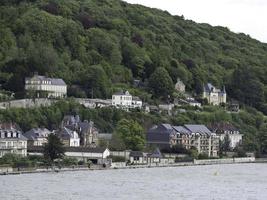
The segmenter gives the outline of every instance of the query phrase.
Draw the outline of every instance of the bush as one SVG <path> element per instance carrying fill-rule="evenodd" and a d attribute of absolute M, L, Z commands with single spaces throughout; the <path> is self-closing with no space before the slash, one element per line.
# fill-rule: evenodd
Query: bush
<path fill-rule="evenodd" d="M 126 162 L 126 161 L 125 157 L 121 156 L 109 156 L 110 159 L 112 159 L 112 162 Z"/>

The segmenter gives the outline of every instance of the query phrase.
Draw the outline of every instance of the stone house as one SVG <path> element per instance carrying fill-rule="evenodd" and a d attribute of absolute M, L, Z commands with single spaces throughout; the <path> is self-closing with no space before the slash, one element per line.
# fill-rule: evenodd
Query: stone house
<path fill-rule="evenodd" d="M 27 145 L 28 143 L 28 147 L 31 146 L 42 146 L 47 143 L 47 138 L 51 133 L 52 132 L 45 128 L 34 128 L 30 130 L 23 134 L 28 140 Z"/>
<path fill-rule="evenodd" d="M 176 83 L 175 86 L 175 90 L 179 92 L 184 93 L 185 91 L 185 84 L 178 78 Z"/>
<path fill-rule="evenodd" d="M 61 140 L 64 145 L 64 146 L 69 147 L 80 147 L 80 139 L 78 133 L 74 130 L 69 129 L 65 127 L 61 128 L 59 130 L 55 131 L 55 133 Z"/>
<path fill-rule="evenodd" d="M 27 154 L 27 138 L 24 137 L 22 133 L 22 132 L 18 126 L 18 125 L 11 123 L 1 123 L 0 126 L 0 158 L 6 154 L 8 153 L 12 153 L 17 154 L 22 156 L 26 156 Z"/>
<path fill-rule="evenodd" d="M 95 127 L 94 122 L 90 121 L 90 122 L 86 120 L 82 121 L 80 119 L 79 115 L 68 115 L 64 117 L 61 123 L 61 128 L 65 127 L 73 131 L 76 131 L 78 134 L 81 140 L 80 141 L 80 145 L 86 147 L 96 147 L 98 144 L 98 136 L 99 132 L 97 128 Z"/>
<path fill-rule="evenodd" d="M 25 80 L 25 90 L 29 92 L 32 91 L 38 92 L 37 93 L 37 98 L 38 98 L 43 95 L 44 93 L 45 97 L 52 98 L 62 98 L 67 96 L 67 86 L 65 82 L 62 79 L 45 77 L 46 76 L 41 76 L 35 73 L 33 77 L 26 77 Z"/>
<path fill-rule="evenodd" d="M 224 86 L 222 90 L 220 89 L 218 89 L 211 84 L 212 83 L 207 83 L 207 84 L 203 86 L 203 98 L 206 99 L 207 99 L 208 103 L 212 105 L 220 105 L 222 103 L 226 103 L 227 94 L 226 93 L 225 88 Z"/>

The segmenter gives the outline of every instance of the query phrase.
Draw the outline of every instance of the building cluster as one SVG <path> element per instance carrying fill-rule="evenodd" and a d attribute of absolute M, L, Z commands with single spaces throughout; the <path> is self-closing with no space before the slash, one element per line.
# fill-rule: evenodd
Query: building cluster
<path fill-rule="evenodd" d="M 205 125 L 195 125 L 173 126 L 169 124 L 161 124 L 154 126 L 148 130 L 147 135 L 147 144 L 150 146 L 155 146 L 161 148 L 169 148 L 173 147 L 177 145 L 183 146 L 187 150 L 194 148 L 199 152 L 197 153 L 205 154 L 211 157 L 218 157 L 219 145 L 220 140 L 223 141 L 227 134 L 229 137 L 230 143 L 230 147 L 233 149 L 242 142 L 242 136 L 239 132 L 233 125 L 229 126 L 224 126 L 219 123 L 212 126 L 212 129 L 207 128 Z"/>
<path fill-rule="evenodd" d="M 105 148 L 99 148 L 98 139 L 99 132 L 92 121 L 82 121 L 79 116 L 68 115 L 64 117 L 59 128 L 56 130 L 51 131 L 45 128 L 34 128 L 24 133 L 21 130 L 16 124 L 10 123 L 4 123 L 0 124 L 0 157 L 1 157 L 8 153 L 12 153 L 24 156 L 28 154 L 33 155 L 39 155 L 43 150 L 44 145 L 49 141 L 47 139 L 50 134 L 54 134 L 58 136 L 63 144 L 66 150 L 66 155 L 71 157 L 73 156 L 77 158 L 83 158 L 89 155 L 93 158 L 106 159 L 109 154 L 109 150 Z"/>

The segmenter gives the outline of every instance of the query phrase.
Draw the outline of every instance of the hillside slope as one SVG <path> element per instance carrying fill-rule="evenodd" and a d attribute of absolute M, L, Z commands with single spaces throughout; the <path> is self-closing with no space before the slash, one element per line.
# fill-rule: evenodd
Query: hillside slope
<path fill-rule="evenodd" d="M 186 83 L 187 89 L 197 93 L 201 92 L 202 84 L 208 81 L 219 87 L 225 84 L 229 96 L 266 112 L 267 90 L 267 67 L 267 45 L 251 38 L 244 34 L 236 34 L 223 27 L 213 27 L 207 24 L 198 24 L 192 21 L 185 20 L 180 16 L 172 16 L 166 12 L 137 5 L 131 5 L 118 0 L 56 0 L 52 1 L 46 0 L 2 0 L 0 5 L 0 82 L 4 89 L 16 92 L 18 97 L 22 95 L 24 77 L 31 75 L 34 71 L 56 77 L 61 77 L 71 86 L 69 94 L 76 96 L 92 96 L 91 91 L 94 91 L 94 97 L 109 97 L 113 90 L 119 87 L 131 87 L 132 79 L 139 79 L 146 81 L 157 67 L 164 67 L 168 72 L 174 82 L 179 77 Z M 150 93 L 150 87 L 146 90 Z"/>

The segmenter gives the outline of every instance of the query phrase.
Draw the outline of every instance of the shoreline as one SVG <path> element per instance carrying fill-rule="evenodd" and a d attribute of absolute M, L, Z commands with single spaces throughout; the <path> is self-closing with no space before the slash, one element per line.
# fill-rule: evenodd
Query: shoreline
<path fill-rule="evenodd" d="M 195 166 L 212 165 L 216 165 L 237 164 L 252 164 L 263 163 L 267 163 L 267 160 L 256 160 L 252 161 L 236 162 L 229 162 L 225 163 L 221 162 L 222 163 L 216 162 L 211 163 L 205 162 L 204 161 L 206 160 L 197 160 L 199 161 L 203 161 L 203 163 L 185 162 L 178 163 L 172 164 L 168 164 L 148 165 L 132 165 L 121 167 L 108 167 L 96 166 L 92 168 L 85 167 L 77 168 L 69 168 L 53 169 L 55 170 L 50 169 L 46 170 L 42 169 L 30 170 L 20 171 L 0 172 L 0 176 L 9 175 L 33 174 L 52 173 L 70 172 L 85 171 L 106 170 L 115 170 L 126 169 L 124 170 L 131 169 L 135 169 L 154 168 L 175 167 L 182 167 Z"/>

